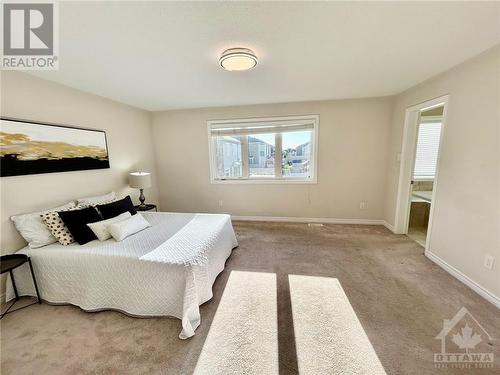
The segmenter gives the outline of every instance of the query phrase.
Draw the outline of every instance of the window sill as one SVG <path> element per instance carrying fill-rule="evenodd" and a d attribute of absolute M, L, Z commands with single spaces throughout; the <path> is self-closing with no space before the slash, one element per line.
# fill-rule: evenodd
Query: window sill
<path fill-rule="evenodd" d="M 222 180 L 216 179 L 212 179 L 210 184 L 318 184 L 317 179 L 303 180 L 305 179 L 228 179 Z"/>

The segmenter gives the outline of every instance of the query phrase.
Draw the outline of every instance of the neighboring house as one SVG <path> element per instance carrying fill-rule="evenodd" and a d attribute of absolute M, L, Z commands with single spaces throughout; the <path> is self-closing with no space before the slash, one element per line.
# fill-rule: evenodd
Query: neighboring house
<path fill-rule="evenodd" d="M 309 141 L 296 147 L 296 156 L 305 156 L 308 158 L 310 157 L 311 149 L 311 142 Z"/>
<path fill-rule="evenodd" d="M 241 161 L 242 157 L 241 152 L 241 142 L 238 138 L 226 136 L 223 136 L 217 143 L 217 154 L 219 155 L 218 162 L 218 170 L 219 176 L 230 177 L 237 177 L 241 176 L 242 172 L 242 165 Z"/>
<path fill-rule="evenodd" d="M 284 152 L 283 159 L 284 168 L 283 171 L 284 175 L 288 175 L 293 174 L 293 175 L 302 174 L 308 174 L 309 170 L 311 147 L 311 141 L 306 142 L 306 143 L 299 145 L 294 149 L 289 149 Z"/>
<path fill-rule="evenodd" d="M 257 138 L 249 136 L 248 140 L 248 144 L 249 164 L 251 168 L 266 168 L 274 165 L 274 161 L 275 147 L 272 145 Z"/>

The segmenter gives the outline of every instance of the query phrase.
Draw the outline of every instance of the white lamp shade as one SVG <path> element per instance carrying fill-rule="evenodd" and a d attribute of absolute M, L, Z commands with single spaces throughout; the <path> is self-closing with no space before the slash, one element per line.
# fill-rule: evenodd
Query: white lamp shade
<path fill-rule="evenodd" d="M 151 177 L 150 173 L 144 172 L 134 172 L 129 174 L 129 186 L 133 188 L 143 189 L 145 188 L 149 188 L 151 185 Z"/>

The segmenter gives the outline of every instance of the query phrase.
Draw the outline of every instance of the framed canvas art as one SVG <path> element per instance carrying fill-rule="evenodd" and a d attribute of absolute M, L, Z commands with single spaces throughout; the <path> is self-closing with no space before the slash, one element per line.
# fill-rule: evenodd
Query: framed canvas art
<path fill-rule="evenodd" d="M 83 170 L 110 168 L 106 136 L 105 131 L 80 128 L 7 118 L 0 118 L 0 177 Z"/>

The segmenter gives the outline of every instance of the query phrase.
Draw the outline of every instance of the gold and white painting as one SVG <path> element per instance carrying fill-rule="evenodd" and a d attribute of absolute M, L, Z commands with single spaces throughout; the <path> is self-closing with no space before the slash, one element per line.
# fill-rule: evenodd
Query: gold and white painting
<path fill-rule="evenodd" d="M 109 168 L 109 159 L 105 131 L 93 130 L 10 119 L 0 119 L 0 173 L 1 177 L 47 173 Z"/>

